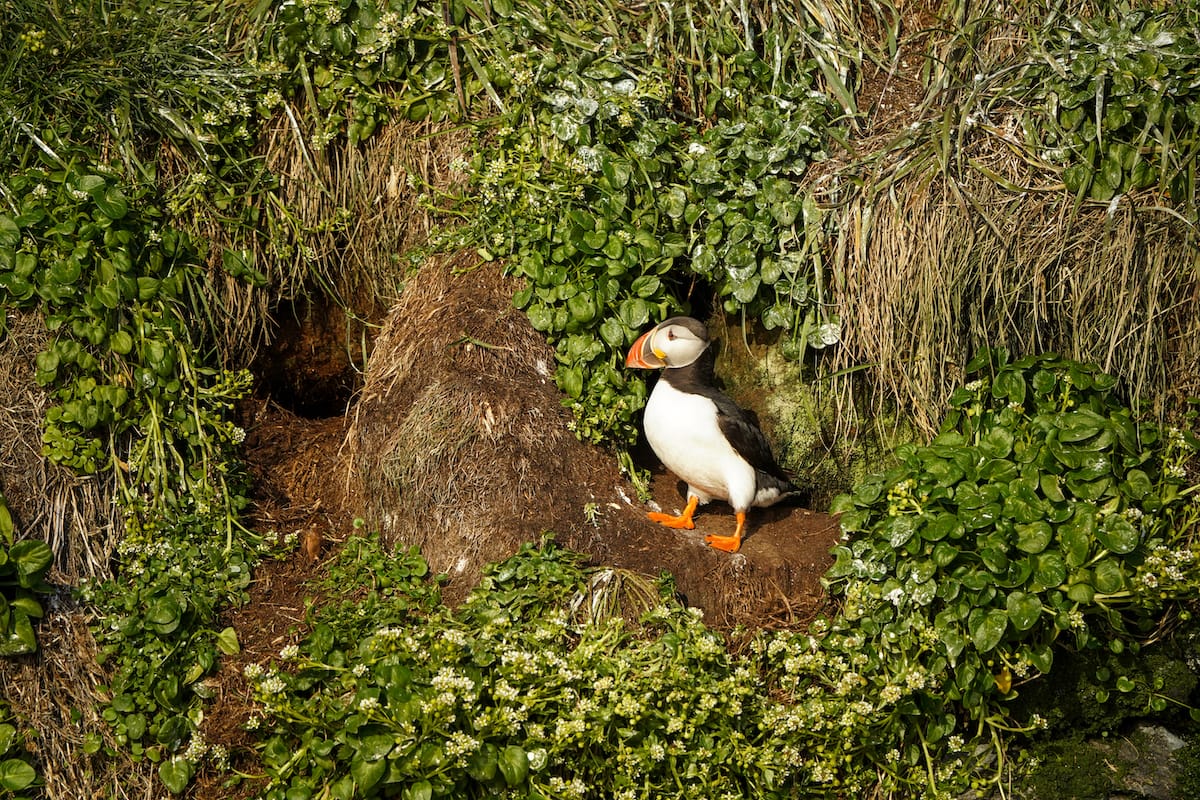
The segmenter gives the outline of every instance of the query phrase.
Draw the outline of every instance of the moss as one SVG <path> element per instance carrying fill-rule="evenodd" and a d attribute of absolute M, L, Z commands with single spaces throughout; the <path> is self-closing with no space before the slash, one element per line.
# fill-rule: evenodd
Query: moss
<path fill-rule="evenodd" d="M 1119 787 L 1126 771 L 1126 765 L 1111 762 L 1105 749 L 1077 737 L 1043 742 L 1030 749 L 1029 763 L 1037 764 L 1026 771 L 1021 783 L 1024 789 L 1021 795 L 1029 800 L 1105 800 L 1111 792 Z"/>
<path fill-rule="evenodd" d="M 1177 752 L 1176 795 L 1182 798 L 1195 798 L 1200 797 L 1200 735 L 1190 737 L 1187 745 Z"/>
<path fill-rule="evenodd" d="M 1152 719 L 1158 723 L 1172 725 L 1188 724 L 1186 707 L 1195 704 L 1199 677 L 1193 672 L 1172 643 L 1165 642 L 1155 647 L 1143 649 L 1140 653 L 1117 656 L 1107 652 L 1091 652 L 1080 654 L 1058 652 L 1051 673 L 1023 687 L 1013 710 L 1023 718 L 1036 712 L 1046 719 L 1054 730 L 1066 730 L 1083 735 L 1109 735 L 1128 727 L 1133 721 Z M 1124 675 L 1133 681 L 1135 688 L 1127 693 L 1113 688 L 1118 675 Z M 1168 698 L 1164 709 L 1156 712 L 1151 703 L 1154 696 Z"/>

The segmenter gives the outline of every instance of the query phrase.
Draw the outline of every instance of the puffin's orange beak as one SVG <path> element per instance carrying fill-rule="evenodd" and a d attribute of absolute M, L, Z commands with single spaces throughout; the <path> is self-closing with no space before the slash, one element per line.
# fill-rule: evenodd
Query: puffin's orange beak
<path fill-rule="evenodd" d="M 626 360 L 626 366 L 647 369 L 655 369 L 665 367 L 666 363 L 653 349 L 653 334 L 657 331 L 657 327 L 645 333 L 636 340 L 628 352 Z"/>

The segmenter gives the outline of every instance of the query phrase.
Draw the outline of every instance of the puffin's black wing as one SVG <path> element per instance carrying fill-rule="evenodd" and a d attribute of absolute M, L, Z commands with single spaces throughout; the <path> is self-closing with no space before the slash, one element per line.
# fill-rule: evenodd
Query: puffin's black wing
<path fill-rule="evenodd" d="M 666 370 L 662 378 L 668 380 L 678 390 L 699 395 L 711 400 L 717 408 L 719 428 L 734 449 L 758 472 L 780 482 L 780 491 L 788 491 L 795 488 L 777 464 L 768 441 L 756 422 L 747 411 L 714 386 L 713 369 L 713 354 L 707 350 L 697 361 L 687 367 Z"/>
<path fill-rule="evenodd" d="M 789 483 L 775 459 L 768 441 L 759 427 L 751 418 L 748 412 L 735 403 L 727 396 L 714 389 L 708 396 L 717 406 L 719 428 L 737 453 L 758 471 Z"/>

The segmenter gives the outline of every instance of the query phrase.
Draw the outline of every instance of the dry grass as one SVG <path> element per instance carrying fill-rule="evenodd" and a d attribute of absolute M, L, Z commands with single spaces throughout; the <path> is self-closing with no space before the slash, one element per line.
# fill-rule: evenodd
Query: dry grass
<path fill-rule="evenodd" d="M 225 363 L 239 366 L 252 360 L 258 349 L 277 335 L 271 318 L 282 304 L 310 295 L 328 296 L 354 314 L 377 320 L 396 299 L 413 265 L 410 255 L 424 247 L 442 216 L 432 207 L 437 198 L 455 190 L 464 177 L 450 169 L 451 162 L 465 151 L 472 131 L 400 120 L 383 127 L 364 144 L 351 146 L 341 139 L 318 149 L 312 143 L 314 127 L 302 108 L 289 106 L 267 123 L 258 147 L 265 168 L 279 181 L 277 189 L 249 185 L 235 203 L 245 203 L 258 221 L 253 230 L 231 223 L 214 207 L 201 208 L 185 224 L 209 243 L 208 274 L 204 297 L 206 323 Z M 167 142 L 160 153 L 160 177 L 166 186 L 182 187 L 190 180 L 188 156 Z M 220 265 L 225 248 L 250 252 L 254 267 L 268 279 L 264 288 L 230 276 Z"/>
<path fill-rule="evenodd" d="M 56 555 L 50 580 L 72 586 L 87 578 L 109 576 L 109 559 L 123 528 L 119 513 L 113 504 L 114 484 L 104 476 L 78 476 L 68 469 L 47 462 L 41 454 L 43 413 L 53 400 L 33 378 L 34 358 L 45 346 L 49 337 L 40 313 L 9 310 L 7 334 L 0 339 L 0 426 L 0 484 L 16 523 L 19 537 L 46 540 Z"/>
<path fill-rule="evenodd" d="M 382 521 L 384 533 L 421 548 L 435 569 L 453 572 L 465 562 L 477 568 L 489 555 L 502 558 L 515 543 L 501 536 L 537 497 L 539 478 L 548 461 L 560 460 L 574 438 L 565 430 L 566 411 L 548 420 L 541 411 L 547 400 L 557 406 L 557 390 L 547 376 L 554 360 L 550 349 L 519 312 L 511 308 L 511 281 L 472 272 L 467 257 L 432 261 L 421 272 L 421 280 L 411 282 L 380 332 L 347 440 L 355 491 L 366 499 L 366 517 Z"/>
<path fill-rule="evenodd" d="M 1149 401 L 1148 412 L 1163 419 L 1180 410 L 1187 395 L 1200 392 L 1200 260 L 1196 232 L 1149 195 L 1125 197 L 1113 205 L 1078 205 L 1056 185 L 1036 185 L 1047 178 L 1019 155 L 1001 131 L 979 131 L 965 141 L 956 165 L 914 170 L 896 177 L 921 151 L 922 143 L 900 152 L 833 214 L 830 252 L 845 340 L 834 359 L 833 370 L 869 363 L 872 379 L 928 432 L 935 430 L 967 359 L 981 346 L 1004 346 L 1014 353 L 1054 352 L 1097 363 L 1122 380 L 1129 397 Z M 843 399 L 849 399 L 850 382 L 844 382 Z M 937 142 L 925 141 L 929 154 Z"/>
<path fill-rule="evenodd" d="M 104 687 L 108 677 L 97 661 L 96 649 L 83 612 L 61 596 L 50 602 L 47 616 L 38 629 L 39 653 L 16 659 L 0 659 L 0 694 L 9 702 L 20 724 L 38 732 L 32 743 L 46 797 L 52 800 L 75 800 L 79 798 L 107 798 L 111 800 L 150 800 L 163 795 L 151 762 L 133 763 L 123 756 L 109 757 L 101 751 L 89 757 L 82 748 L 86 737 L 98 737 L 118 754 L 126 750 L 115 742 L 111 728 L 99 717 L 107 699 Z"/>
<path fill-rule="evenodd" d="M 107 797 L 120 800 L 155 797 L 149 765 L 134 766 L 122 758 L 84 757 L 81 746 L 85 734 L 99 734 L 115 747 L 108 728 L 98 716 L 104 705 L 101 687 L 106 681 L 84 615 L 66 595 L 83 580 L 110 576 L 110 557 L 124 527 L 113 501 L 114 485 L 101 477 L 76 476 L 68 469 L 48 463 L 41 455 L 42 419 L 52 399 L 33 379 L 33 359 L 49 339 L 41 314 L 9 310 L 7 333 L 0 341 L 0 484 L 17 526 L 17 537 L 46 540 L 56 556 L 48 580 L 61 588 L 45 602 L 46 616 L 37 629 L 40 651 L 30 656 L 0 659 L 0 696 L 9 702 L 21 726 L 38 732 L 33 744 L 47 798 Z"/>

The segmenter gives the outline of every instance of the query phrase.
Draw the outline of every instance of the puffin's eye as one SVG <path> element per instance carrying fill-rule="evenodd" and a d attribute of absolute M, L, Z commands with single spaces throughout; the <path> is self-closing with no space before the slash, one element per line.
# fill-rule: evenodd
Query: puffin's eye
<path fill-rule="evenodd" d="M 667 333 L 669 341 L 670 340 L 674 340 L 676 337 L 673 330 L 669 329 L 668 329 Z"/>

